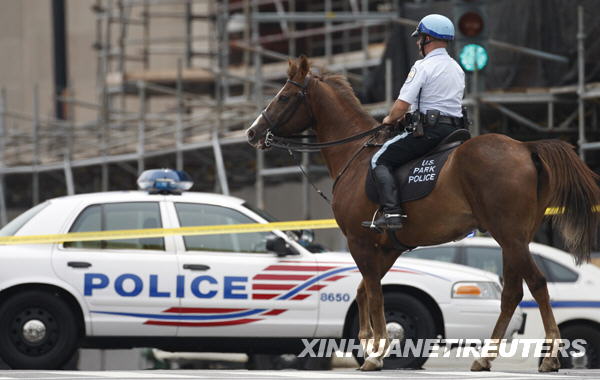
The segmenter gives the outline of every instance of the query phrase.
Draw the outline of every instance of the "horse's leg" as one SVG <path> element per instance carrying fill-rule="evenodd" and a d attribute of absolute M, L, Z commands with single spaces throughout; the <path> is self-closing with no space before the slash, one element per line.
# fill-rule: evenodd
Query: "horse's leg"
<path fill-rule="evenodd" d="M 376 335 L 373 329 L 373 322 L 372 313 L 377 309 L 373 309 L 372 294 L 374 275 L 378 274 L 378 256 L 379 251 L 364 244 L 363 240 L 348 237 L 348 246 L 350 251 L 357 266 L 363 277 L 357 289 L 357 302 L 359 317 L 359 338 L 363 347 L 363 353 L 367 354 L 368 348 L 373 349 L 376 353 L 378 341 L 380 335 Z M 365 361 L 360 368 L 362 370 L 376 370 L 381 369 L 383 362 L 379 363 L 368 363 L 368 359 L 365 354 Z M 379 285 L 379 290 L 381 293 L 381 288 Z M 366 342 L 361 340 L 366 338 Z"/>
<path fill-rule="evenodd" d="M 381 285 L 381 280 L 385 275 L 398 257 L 400 252 L 378 250 L 372 253 L 377 264 L 367 277 L 363 273 L 363 276 L 367 290 L 369 304 L 370 320 L 373 331 L 372 346 L 372 353 L 366 358 L 361 370 L 366 371 L 380 370 L 383 366 L 383 360 L 389 347 L 390 342 L 388 337 L 385 318 L 383 293 Z M 383 348 L 381 345 L 383 340 Z"/>
<path fill-rule="evenodd" d="M 373 331 L 371 325 L 368 302 L 367 293 L 364 278 L 359 284 L 357 291 L 357 295 L 356 299 L 357 303 L 359 320 L 359 328 L 358 337 L 361 343 L 365 342 L 373 337 Z M 366 345 L 363 343 L 363 350 L 366 350 Z"/>
<path fill-rule="evenodd" d="M 518 268 L 514 267 L 515 257 L 521 258 L 526 253 L 521 250 L 511 250 L 503 248 L 503 269 L 504 285 L 501 298 L 501 312 L 492 333 L 491 337 L 495 350 L 488 350 L 488 352 L 498 352 L 498 344 L 505 334 L 508 326 L 516 308 L 521 301 L 523 296 L 523 278 Z M 471 368 L 472 371 L 489 371 L 491 367 L 491 361 L 495 359 L 494 355 L 489 357 L 482 357 L 474 361 Z M 528 250 L 525 255 L 529 256 Z"/>
<path fill-rule="evenodd" d="M 550 304 L 550 300 L 547 287 L 547 282 L 544 276 L 539 270 L 531 258 L 529 268 L 524 270 L 524 277 L 529 289 L 537 303 L 540 311 L 544 327 L 546 340 L 551 340 L 553 356 L 549 355 L 544 358 L 538 370 L 542 372 L 558 371 L 560 364 L 559 360 L 554 353 L 555 345 L 560 343 L 560 332 L 556 323 Z"/>
<path fill-rule="evenodd" d="M 535 264 L 526 243 L 522 243 L 511 249 L 507 249 L 503 246 L 505 284 L 502 295 L 500 315 L 492 335 L 492 341 L 502 339 L 514 310 L 522 298 L 522 283 L 521 278 L 523 278 L 539 306 L 547 339 L 552 340 L 552 344 L 557 344 L 560 336 L 550 305 L 546 280 Z M 556 371 L 561 367 L 558 358 L 554 356 L 546 356 L 539 368 L 540 372 Z M 483 357 L 474 361 L 471 370 L 475 371 L 490 370 L 493 357 Z"/>
<path fill-rule="evenodd" d="M 383 305 L 383 294 L 378 273 L 363 273 L 367 295 L 371 323 L 373 331 L 373 336 L 370 347 L 372 353 L 364 352 L 368 355 L 360 369 L 366 371 L 380 370 L 383 366 L 383 358 L 387 344 L 387 335 Z M 379 346 L 382 339 L 386 341 L 383 348 Z"/>

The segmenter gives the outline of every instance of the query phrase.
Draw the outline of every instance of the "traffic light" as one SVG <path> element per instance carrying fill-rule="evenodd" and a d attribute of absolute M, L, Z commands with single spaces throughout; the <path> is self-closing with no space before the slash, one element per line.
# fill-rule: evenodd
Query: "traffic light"
<path fill-rule="evenodd" d="M 466 72 L 472 72 L 476 70 L 481 71 L 487 66 L 489 58 L 486 43 L 488 35 L 486 21 L 487 17 L 486 0 L 454 0 L 454 21 L 456 28 L 456 56 L 458 61 Z"/>

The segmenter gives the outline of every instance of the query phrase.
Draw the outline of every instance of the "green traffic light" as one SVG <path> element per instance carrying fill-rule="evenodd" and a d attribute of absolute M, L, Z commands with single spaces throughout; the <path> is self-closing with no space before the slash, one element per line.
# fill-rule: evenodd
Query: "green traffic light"
<path fill-rule="evenodd" d="M 468 44 L 463 46 L 459 54 L 459 59 L 460 63 L 465 70 L 470 72 L 474 71 L 477 64 L 477 70 L 481 70 L 486 67 L 488 60 L 488 55 L 487 51 L 483 46 L 476 44 Z"/>

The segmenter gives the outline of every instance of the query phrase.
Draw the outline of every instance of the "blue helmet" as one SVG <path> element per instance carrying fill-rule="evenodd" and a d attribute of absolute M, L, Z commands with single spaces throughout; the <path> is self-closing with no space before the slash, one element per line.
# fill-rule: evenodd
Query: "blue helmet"
<path fill-rule="evenodd" d="M 437 39 L 446 40 L 453 40 L 455 33 L 454 26 L 451 20 L 445 16 L 437 14 L 431 14 L 424 17 L 419 23 L 416 29 L 411 36 L 415 37 L 421 34 L 427 34 Z"/>

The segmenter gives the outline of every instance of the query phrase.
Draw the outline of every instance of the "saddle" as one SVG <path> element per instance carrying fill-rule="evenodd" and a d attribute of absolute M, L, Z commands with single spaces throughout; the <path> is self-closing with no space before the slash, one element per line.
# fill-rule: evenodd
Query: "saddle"
<path fill-rule="evenodd" d="M 394 175 L 398 188 L 399 197 L 401 203 L 417 200 L 426 197 L 434 188 L 439 174 L 451 152 L 471 137 L 468 129 L 457 129 L 444 138 L 440 143 L 425 155 L 414 160 L 410 161 L 394 170 Z M 365 186 L 367 197 L 374 203 L 379 204 L 379 198 L 372 173 L 372 169 L 369 164 L 369 172 L 365 182 Z"/>

